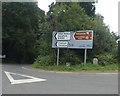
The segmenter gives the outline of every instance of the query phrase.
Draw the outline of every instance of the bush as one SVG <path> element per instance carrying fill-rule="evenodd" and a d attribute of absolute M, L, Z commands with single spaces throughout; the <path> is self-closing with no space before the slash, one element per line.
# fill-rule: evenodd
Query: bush
<path fill-rule="evenodd" d="M 81 58 L 77 55 L 75 53 L 73 50 L 71 50 L 67 49 L 69 50 L 64 50 L 64 52 L 61 56 L 60 54 L 60 64 L 64 64 L 69 63 L 72 65 L 81 64 L 82 62 Z"/>
<path fill-rule="evenodd" d="M 115 54 L 109 53 L 103 53 L 105 54 L 101 54 L 96 56 L 98 59 L 99 64 L 104 66 L 109 64 L 113 64 L 117 63 L 117 59 Z"/>
<path fill-rule="evenodd" d="M 36 59 L 34 63 L 35 64 L 39 65 L 38 64 L 41 66 L 54 65 L 55 61 L 55 57 L 52 55 L 41 56 L 39 55 Z"/>

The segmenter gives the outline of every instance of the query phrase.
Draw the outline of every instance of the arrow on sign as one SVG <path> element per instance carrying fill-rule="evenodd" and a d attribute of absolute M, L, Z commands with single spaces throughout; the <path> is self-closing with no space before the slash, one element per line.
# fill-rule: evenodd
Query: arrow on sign
<path fill-rule="evenodd" d="M 55 34 L 55 38 L 58 40 L 70 40 L 70 32 L 59 32 Z"/>
<path fill-rule="evenodd" d="M 11 84 L 15 84 L 28 83 L 37 82 L 46 81 L 46 79 L 43 79 L 34 77 L 21 74 L 20 74 L 9 72 L 4 71 L 6 75 L 10 81 Z M 13 75 L 20 76 L 30 78 L 28 79 L 22 79 L 16 80 L 11 76 Z"/>
<path fill-rule="evenodd" d="M 57 47 L 67 47 L 68 46 L 68 42 L 66 41 L 58 41 L 57 43 Z"/>
<path fill-rule="evenodd" d="M 57 38 L 56 34 L 57 36 L 57 32 L 54 36 L 56 40 L 57 39 L 56 36 Z"/>

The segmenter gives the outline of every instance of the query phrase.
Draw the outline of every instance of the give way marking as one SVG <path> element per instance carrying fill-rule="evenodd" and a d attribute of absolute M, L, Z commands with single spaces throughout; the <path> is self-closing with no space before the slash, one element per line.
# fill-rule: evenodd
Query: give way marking
<path fill-rule="evenodd" d="M 9 80 L 11 84 L 15 84 L 28 83 L 37 82 L 46 81 L 46 79 L 38 78 L 26 75 L 14 73 L 10 72 L 4 71 Z M 29 78 L 31 79 L 22 79 L 16 80 L 11 76 L 13 75 L 20 76 Z"/>

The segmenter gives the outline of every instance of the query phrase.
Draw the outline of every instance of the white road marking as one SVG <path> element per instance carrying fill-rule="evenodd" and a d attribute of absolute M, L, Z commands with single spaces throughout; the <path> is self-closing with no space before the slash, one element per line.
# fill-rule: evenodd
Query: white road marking
<path fill-rule="evenodd" d="M 11 84 L 15 84 L 28 83 L 37 82 L 46 81 L 46 79 L 38 78 L 26 75 L 14 73 L 10 72 L 4 71 L 6 75 L 10 81 Z M 24 77 L 31 78 L 29 79 L 25 79 L 15 80 L 11 75 L 11 74 L 16 75 L 18 75 Z"/>
<path fill-rule="evenodd" d="M 118 73 L 97 73 L 95 74 L 107 75 L 118 75 Z"/>
<path fill-rule="evenodd" d="M 29 69 L 22 66 L 22 69 L 24 69 L 31 70 Z"/>

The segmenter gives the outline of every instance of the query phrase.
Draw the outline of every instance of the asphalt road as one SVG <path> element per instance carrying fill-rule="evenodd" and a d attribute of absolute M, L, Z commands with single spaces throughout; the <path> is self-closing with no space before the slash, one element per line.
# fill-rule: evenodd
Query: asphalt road
<path fill-rule="evenodd" d="M 86 73 L 80 72 L 76 73 L 58 72 L 47 71 L 36 69 L 31 68 L 27 65 L 19 64 L 5 64 L 3 65 L 2 66 L 2 94 L 118 94 L 118 75 L 113 73 L 106 74 L 98 73 Z M 46 79 L 46 81 L 38 82 L 25 83 L 17 84 L 11 84 L 5 72 L 9 72 L 26 75 L 31 76 L 38 78 Z M 24 79 L 19 76 L 16 75 L 14 77 L 16 76 L 16 79 Z"/>

